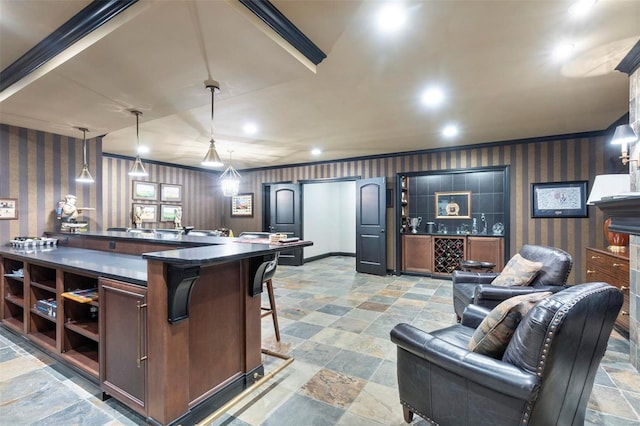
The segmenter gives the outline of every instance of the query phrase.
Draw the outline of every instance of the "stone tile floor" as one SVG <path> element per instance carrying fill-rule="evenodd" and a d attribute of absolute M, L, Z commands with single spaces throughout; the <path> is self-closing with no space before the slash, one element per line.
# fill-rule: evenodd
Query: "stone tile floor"
<path fill-rule="evenodd" d="M 241 426 L 248 425 L 286 426 L 317 425 L 403 425 L 402 410 L 398 400 L 395 370 L 396 349 L 389 339 L 389 331 L 398 322 L 407 322 L 428 331 L 448 326 L 454 322 L 450 281 L 408 276 L 374 276 L 355 273 L 354 257 L 333 257 L 309 263 L 301 267 L 278 266 L 275 283 L 282 342 L 275 341 L 272 323 L 268 317 L 262 321 L 264 347 L 295 357 L 294 362 L 223 415 L 208 424 Z M 75 375 L 72 371 L 33 347 L 22 338 L 0 327 L 0 425 L 122 425 L 144 424 L 143 419 L 113 399 L 100 401 L 101 391 L 93 384 Z M 628 362 L 629 342 L 614 331 L 599 370 L 588 407 L 586 425 L 640 425 L 640 375 Z M 284 361 L 273 357 L 264 357 L 265 372 L 271 371 Z M 426 422 L 417 416 L 412 424 L 424 426 Z"/>

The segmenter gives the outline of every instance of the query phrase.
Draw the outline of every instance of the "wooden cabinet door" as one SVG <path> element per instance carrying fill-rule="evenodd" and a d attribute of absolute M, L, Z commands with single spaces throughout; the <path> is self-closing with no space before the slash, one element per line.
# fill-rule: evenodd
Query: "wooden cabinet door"
<path fill-rule="evenodd" d="M 99 288 L 100 314 L 100 381 L 102 390 L 141 414 L 146 415 L 146 379 L 147 369 L 146 354 L 147 349 L 146 334 L 146 298 L 147 288 L 143 287 L 101 278 Z"/>
<path fill-rule="evenodd" d="M 493 272 L 500 272 L 504 267 L 504 239 L 501 237 L 476 237 L 468 236 L 467 245 L 466 259 L 470 260 L 494 263 L 496 266 Z"/>
<path fill-rule="evenodd" d="M 404 234 L 402 237 L 402 269 L 408 272 L 433 273 L 433 268 L 432 264 L 433 260 L 432 237 L 428 235 L 414 235 Z"/>

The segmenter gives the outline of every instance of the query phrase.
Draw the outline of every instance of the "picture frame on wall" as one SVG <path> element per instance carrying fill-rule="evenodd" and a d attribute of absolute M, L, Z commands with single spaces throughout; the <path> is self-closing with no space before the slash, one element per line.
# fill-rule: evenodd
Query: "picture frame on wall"
<path fill-rule="evenodd" d="M 157 204 L 149 204 L 133 203 L 132 206 L 132 213 L 133 217 L 137 217 L 139 214 L 140 221 L 144 223 L 153 223 L 157 222 Z M 136 210 L 139 208 L 141 210 Z"/>
<path fill-rule="evenodd" d="M 133 181 L 132 198 L 138 200 L 149 200 L 153 201 L 157 200 L 158 184 L 153 182 L 139 181 Z"/>
<path fill-rule="evenodd" d="M 459 191 L 455 192 L 435 192 L 435 215 L 436 219 L 470 219 L 472 214 L 471 209 L 471 191 Z"/>
<path fill-rule="evenodd" d="M 18 203 L 17 199 L 13 198 L 0 198 L 0 219 L 7 220 L 18 219 Z"/>
<path fill-rule="evenodd" d="M 568 218 L 584 218 L 588 217 L 588 212 L 586 203 L 587 199 L 587 181 L 575 181 L 540 183 L 531 183 L 531 205 L 532 207 L 531 218 L 553 218 L 557 217 Z"/>
<path fill-rule="evenodd" d="M 246 193 L 244 194 L 239 194 L 231 197 L 231 217 L 253 217 L 253 201 L 254 193 Z"/>
<path fill-rule="evenodd" d="M 160 195 L 160 200 L 164 202 L 182 202 L 182 185 L 172 184 L 161 184 Z"/>
<path fill-rule="evenodd" d="M 162 203 L 160 211 L 160 222 L 174 222 L 176 215 L 177 209 L 181 209 L 182 207 L 181 205 L 169 204 L 171 205 L 163 204 Z"/>

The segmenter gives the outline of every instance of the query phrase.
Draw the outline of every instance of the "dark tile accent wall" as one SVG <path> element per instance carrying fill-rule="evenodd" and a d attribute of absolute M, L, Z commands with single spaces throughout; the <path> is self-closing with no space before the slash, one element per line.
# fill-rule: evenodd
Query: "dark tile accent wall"
<path fill-rule="evenodd" d="M 466 173 L 440 174 L 408 177 L 409 187 L 409 197 L 408 204 L 410 217 L 421 217 L 422 221 L 419 230 L 424 233 L 427 222 L 434 222 L 448 228 L 448 233 L 453 233 L 465 226 L 471 231 L 474 217 L 477 221 L 478 233 L 482 233 L 482 224 L 481 217 L 483 212 L 487 225 L 487 234 L 491 234 L 493 225 L 499 222 L 504 225 L 505 221 L 504 202 L 504 171 L 471 171 Z M 436 217 L 435 192 L 459 192 L 462 191 L 471 191 L 471 219 L 440 219 Z"/>

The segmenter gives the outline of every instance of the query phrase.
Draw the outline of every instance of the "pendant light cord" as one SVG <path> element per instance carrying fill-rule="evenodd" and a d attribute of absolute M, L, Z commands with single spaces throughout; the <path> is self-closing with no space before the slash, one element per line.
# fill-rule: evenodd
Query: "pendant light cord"
<path fill-rule="evenodd" d="M 214 130 L 214 94 L 215 88 L 214 86 L 210 86 L 211 94 L 211 121 L 210 125 L 211 133 L 210 131 L 211 139 L 212 140 L 213 140 Z"/>
<path fill-rule="evenodd" d="M 83 133 L 83 162 L 86 167 L 87 164 L 87 153 L 86 134 L 86 129 L 82 129 Z"/>

